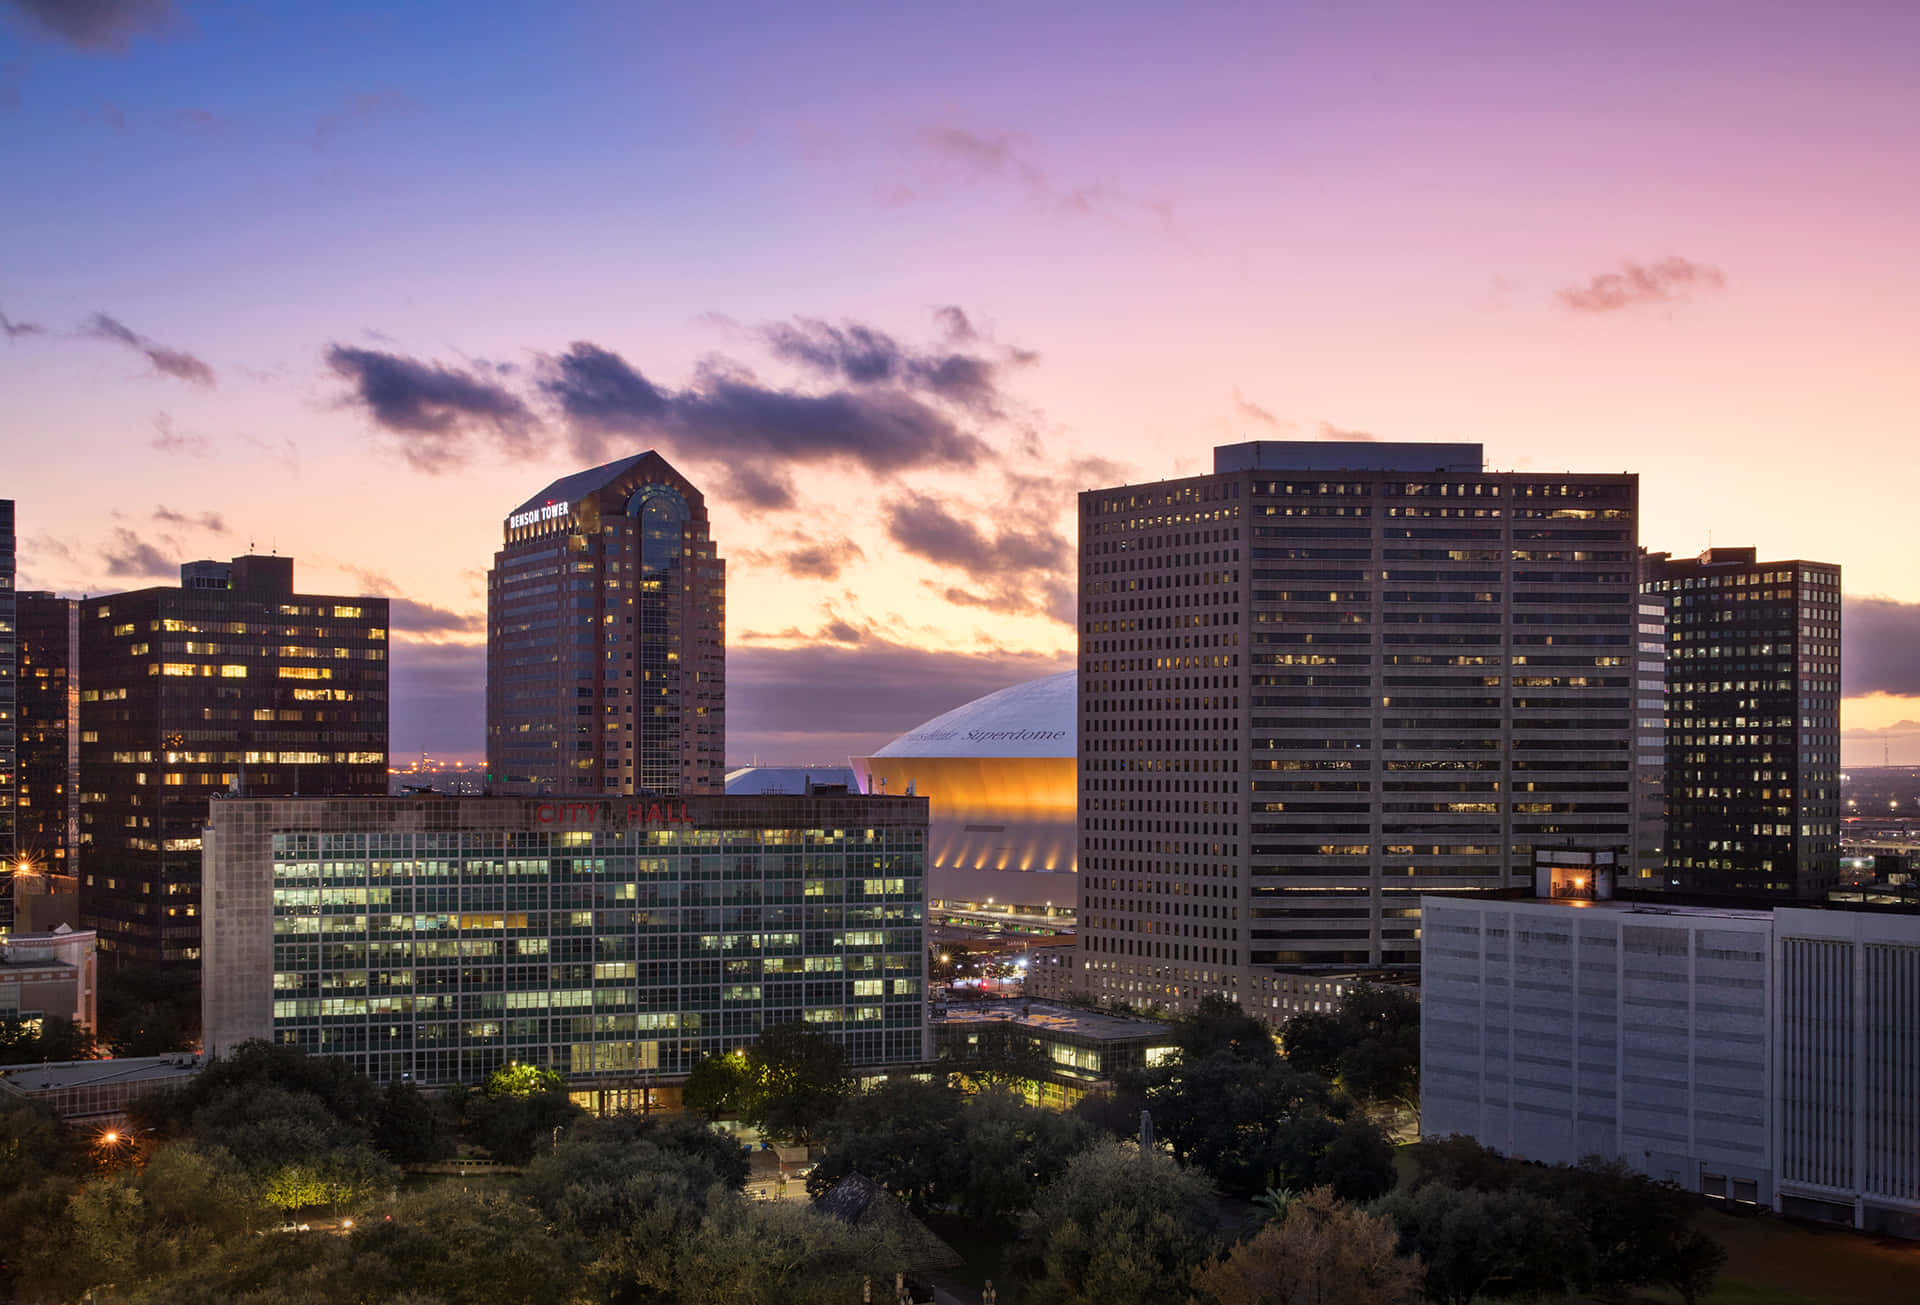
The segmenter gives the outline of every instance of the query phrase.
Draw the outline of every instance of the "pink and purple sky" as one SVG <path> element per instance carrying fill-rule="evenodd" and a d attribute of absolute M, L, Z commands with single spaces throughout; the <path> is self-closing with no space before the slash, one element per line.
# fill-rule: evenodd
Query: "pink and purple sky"
<path fill-rule="evenodd" d="M 1686 554 L 1712 543 L 1842 563 L 1848 596 L 1844 761 L 1920 762 L 1920 534 L 1907 477 L 1920 469 L 1920 7 L 1909 3 L 1307 3 L 1288 5 L 254 5 L 173 0 L 0 0 L 0 446 L 18 510 L 22 585 L 91 594 L 172 581 L 182 560 L 272 549 L 297 557 L 301 588 L 396 595 L 395 757 L 480 753 L 484 579 L 505 513 L 550 480 L 589 463 L 656 446 L 706 489 L 730 578 L 730 756 L 834 762 L 989 689 L 1071 665 L 1074 491 L 1207 469 L 1213 444 L 1261 437 L 1481 440 L 1493 467 L 1639 471 L 1645 545 Z"/>

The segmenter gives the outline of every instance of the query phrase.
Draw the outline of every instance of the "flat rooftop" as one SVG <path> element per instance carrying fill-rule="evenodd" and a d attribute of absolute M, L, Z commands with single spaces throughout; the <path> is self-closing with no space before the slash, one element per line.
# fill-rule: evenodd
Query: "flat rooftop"
<path fill-rule="evenodd" d="M 944 1015 L 936 1015 L 934 1022 L 959 1025 L 1011 1022 L 1040 1031 L 1073 1034 L 1100 1040 L 1115 1040 L 1166 1035 L 1171 1032 L 1171 1025 L 1162 1021 L 1106 1013 L 1042 1001 L 998 1001 L 950 1005 Z"/>
<path fill-rule="evenodd" d="M 0 1067 L 0 1084 L 24 1092 L 43 1092 L 116 1083 L 161 1081 L 193 1077 L 202 1067 L 202 1060 L 185 1052 L 163 1056 L 38 1063 Z"/>

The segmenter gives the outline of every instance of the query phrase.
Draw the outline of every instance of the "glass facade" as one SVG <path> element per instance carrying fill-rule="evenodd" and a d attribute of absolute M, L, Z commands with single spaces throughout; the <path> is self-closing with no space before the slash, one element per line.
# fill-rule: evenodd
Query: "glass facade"
<path fill-rule="evenodd" d="M 16 605 L 15 503 L 11 500 L 0 500 L 0 934 L 13 930 L 13 875 L 17 855 L 15 816 L 18 757 L 17 683 L 18 663 L 18 629 Z"/>
<path fill-rule="evenodd" d="M 837 1039 L 854 1065 L 920 1061 L 925 1009 L 923 872 L 926 834 L 920 824 L 862 828 L 477 830 L 271 833 L 272 1037 L 318 1054 L 348 1056 L 379 1081 L 474 1082 L 508 1062 L 548 1066 L 575 1082 L 636 1075 L 683 1076 L 700 1058 L 741 1047 L 770 1025 L 799 1020 Z"/>

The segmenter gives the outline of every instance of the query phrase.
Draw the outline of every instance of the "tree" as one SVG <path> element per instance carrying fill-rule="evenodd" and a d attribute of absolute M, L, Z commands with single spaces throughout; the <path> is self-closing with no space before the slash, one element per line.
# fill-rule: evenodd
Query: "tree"
<path fill-rule="evenodd" d="M 819 1128 L 835 1113 L 851 1086 L 843 1051 L 837 1043 L 797 1022 L 768 1027 L 746 1050 L 744 1058 L 750 1081 L 742 1118 L 776 1139 L 798 1143 L 810 1142 Z"/>
<path fill-rule="evenodd" d="M 1215 1049 L 1196 1060 L 1185 1059 L 1150 1070 L 1144 1075 L 1146 1103 L 1153 1116 L 1156 1132 L 1182 1161 L 1203 1169 L 1230 1194 L 1250 1195 L 1268 1186 L 1273 1176 L 1275 1133 L 1285 1121 L 1302 1114 L 1320 1116 L 1327 1104 L 1326 1084 L 1270 1056 L 1240 1054 L 1228 1042 L 1212 1041 Z"/>
<path fill-rule="evenodd" d="M 1286 1119 L 1272 1133 L 1265 1156 L 1267 1170 L 1279 1184 L 1298 1190 L 1327 1185 L 1338 1199 L 1353 1202 L 1368 1202 L 1391 1192 L 1397 1180 L 1392 1143 L 1375 1124 L 1361 1116 L 1338 1121 L 1321 1114 L 1304 1112 Z"/>
<path fill-rule="evenodd" d="M 564 1090 L 550 1090 L 524 1094 L 514 1089 L 496 1095 L 483 1092 L 468 1094 L 464 1099 L 464 1127 L 467 1135 L 495 1159 L 509 1165 L 525 1165 L 539 1149 L 551 1151 L 557 1144 L 556 1130 L 569 1128 L 585 1114 Z"/>
<path fill-rule="evenodd" d="M 1373 1206 L 1373 1212 L 1391 1219 L 1400 1230 L 1402 1251 L 1418 1255 L 1424 1266 L 1424 1291 L 1436 1305 L 1467 1305 L 1483 1296 L 1529 1298 L 1552 1293 L 1565 1294 L 1589 1281 L 1592 1254 L 1580 1227 L 1552 1202 L 1532 1193 L 1463 1191 L 1430 1184 L 1411 1192 L 1396 1192 Z"/>
<path fill-rule="evenodd" d="M 725 1115 L 739 1113 L 746 1100 L 750 1083 L 743 1056 L 737 1053 L 706 1056 L 694 1065 L 682 1089 L 682 1101 L 685 1108 L 704 1114 L 712 1122 Z"/>
<path fill-rule="evenodd" d="M 1225 1053 L 1237 1059 L 1261 1065 L 1271 1065 L 1277 1058 L 1274 1037 L 1265 1024 L 1222 995 L 1211 993 L 1203 997 L 1196 1010 L 1175 1022 L 1175 1039 L 1184 1060 L 1198 1061 L 1219 1053 Z"/>
<path fill-rule="evenodd" d="M 371 1132 L 375 1145 L 393 1161 L 405 1165 L 441 1159 L 453 1154 L 456 1148 L 452 1119 L 440 1100 L 429 1096 L 413 1082 L 393 1081 L 382 1090 L 371 1120 Z"/>
<path fill-rule="evenodd" d="M 1198 1269 L 1193 1276 L 1194 1300 L 1202 1305 L 1413 1305 L 1421 1291 L 1422 1267 L 1417 1259 L 1400 1254 L 1398 1229 L 1387 1219 L 1371 1215 L 1341 1201 L 1324 1186 L 1288 1201 L 1283 1216 L 1265 1226 L 1251 1239 Z"/>
<path fill-rule="evenodd" d="M 1031 1105 L 1011 1092 L 986 1091 L 969 1098 L 960 1116 L 961 1135 L 955 1155 L 955 1171 L 947 1189 L 949 1207 L 982 1227 L 997 1226 L 1033 1208 L 1039 1192 L 1062 1176 L 1073 1158 L 1092 1144 L 1098 1129 L 1082 1120 Z"/>
<path fill-rule="evenodd" d="M 1041 1192 L 1024 1226 L 1028 1258 L 1037 1263 L 1031 1299 L 1056 1305 L 1154 1305 L 1183 1299 L 1193 1270 L 1211 1252 L 1210 1219 L 1213 1193 L 1204 1179 L 1173 1160 L 1119 1141 L 1104 1141 L 1077 1155 L 1062 1175 Z"/>
<path fill-rule="evenodd" d="M 1695 1305 L 1710 1292 L 1727 1258 L 1727 1252 L 1719 1242 L 1700 1230 L 1690 1229 L 1672 1239 L 1652 1265 L 1649 1280 L 1655 1284 L 1671 1289 L 1680 1296 L 1684 1305 Z"/>
<path fill-rule="evenodd" d="M 1348 989 L 1335 1012 L 1305 1012 L 1289 1018 L 1280 1037 L 1287 1060 L 1298 1068 L 1336 1082 L 1359 1101 L 1376 1105 L 1418 1108 L 1420 1013 L 1418 999 L 1403 987 L 1363 983 Z"/>
<path fill-rule="evenodd" d="M 12 1018 L 0 1018 L 0 1064 L 41 1063 L 95 1059 L 100 1053 L 100 1048 L 88 1026 L 54 1016 L 48 1016 L 31 1021 Z"/>
<path fill-rule="evenodd" d="M 943 1198 L 967 1159 L 959 1138 L 963 1099 L 957 1091 L 940 1084 L 901 1079 L 887 1081 L 869 1091 L 849 1096 L 820 1132 L 828 1151 L 808 1178 L 808 1190 L 817 1196 L 852 1171 L 861 1173 L 903 1201 L 915 1214 L 924 1214 Z"/>
<path fill-rule="evenodd" d="M 106 969 L 101 975 L 98 996 L 100 1016 L 99 1036 L 115 1057 L 144 1057 L 194 1049 L 200 1040 L 200 985 L 198 971 L 119 965 Z"/>

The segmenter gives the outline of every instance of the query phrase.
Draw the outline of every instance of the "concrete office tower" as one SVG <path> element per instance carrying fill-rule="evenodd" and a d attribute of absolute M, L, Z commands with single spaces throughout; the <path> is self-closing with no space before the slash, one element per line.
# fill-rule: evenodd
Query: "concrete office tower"
<path fill-rule="evenodd" d="M 16 832 L 18 870 L 44 892 L 54 878 L 69 879 L 75 872 L 79 812 L 78 639 L 78 602 L 46 592 L 28 592 L 17 595 L 19 641 L 17 682 L 18 752 Z"/>
<path fill-rule="evenodd" d="M 725 568 L 710 537 L 703 495 L 656 453 L 650 451 L 559 479 L 509 514 L 489 578 L 487 753 L 491 791 L 503 794 L 718 794 L 725 791 Z"/>
<path fill-rule="evenodd" d="M 1627 888 L 1647 886 L 1664 877 L 1666 861 L 1665 768 L 1665 687 L 1666 651 L 1664 603 L 1643 596 L 1637 607 L 1637 636 L 1635 644 L 1634 722 L 1633 843 L 1625 871 Z"/>
<path fill-rule="evenodd" d="M 1419 895 L 1530 885 L 1535 846 L 1628 850 L 1632 840 L 1637 477 L 1486 471 L 1479 444 L 1261 442 L 1216 448 L 1214 474 L 1081 494 L 1079 790 L 1081 984 L 1094 994 L 1189 1007 L 1207 992 L 1223 992 L 1274 1018 L 1296 967 L 1394 967 L 1418 963 Z"/>
<path fill-rule="evenodd" d="M 1801 560 L 1759 561 L 1755 548 L 1712 548 L 1691 559 L 1653 552 L 1644 558 L 1643 589 L 1666 607 L 1667 874 L 1646 886 L 1686 895 L 1758 902 L 1819 901 L 1837 879 L 1840 810 L 1841 574 L 1838 565 Z"/>
<path fill-rule="evenodd" d="M 0 934 L 12 932 L 14 907 L 13 876 L 17 860 L 15 825 L 18 726 L 17 707 L 18 634 L 16 602 L 15 505 L 13 500 L 0 500 Z"/>
<path fill-rule="evenodd" d="M 378 795 L 386 789 L 388 754 L 388 600 L 383 598 L 296 594 L 292 558 L 247 556 L 182 565 L 182 584 L 82 600 L 80 618 L 81 915 L 111 963 L 198 965 L 201 941 L 201 833 L 214 795 Z"/>

